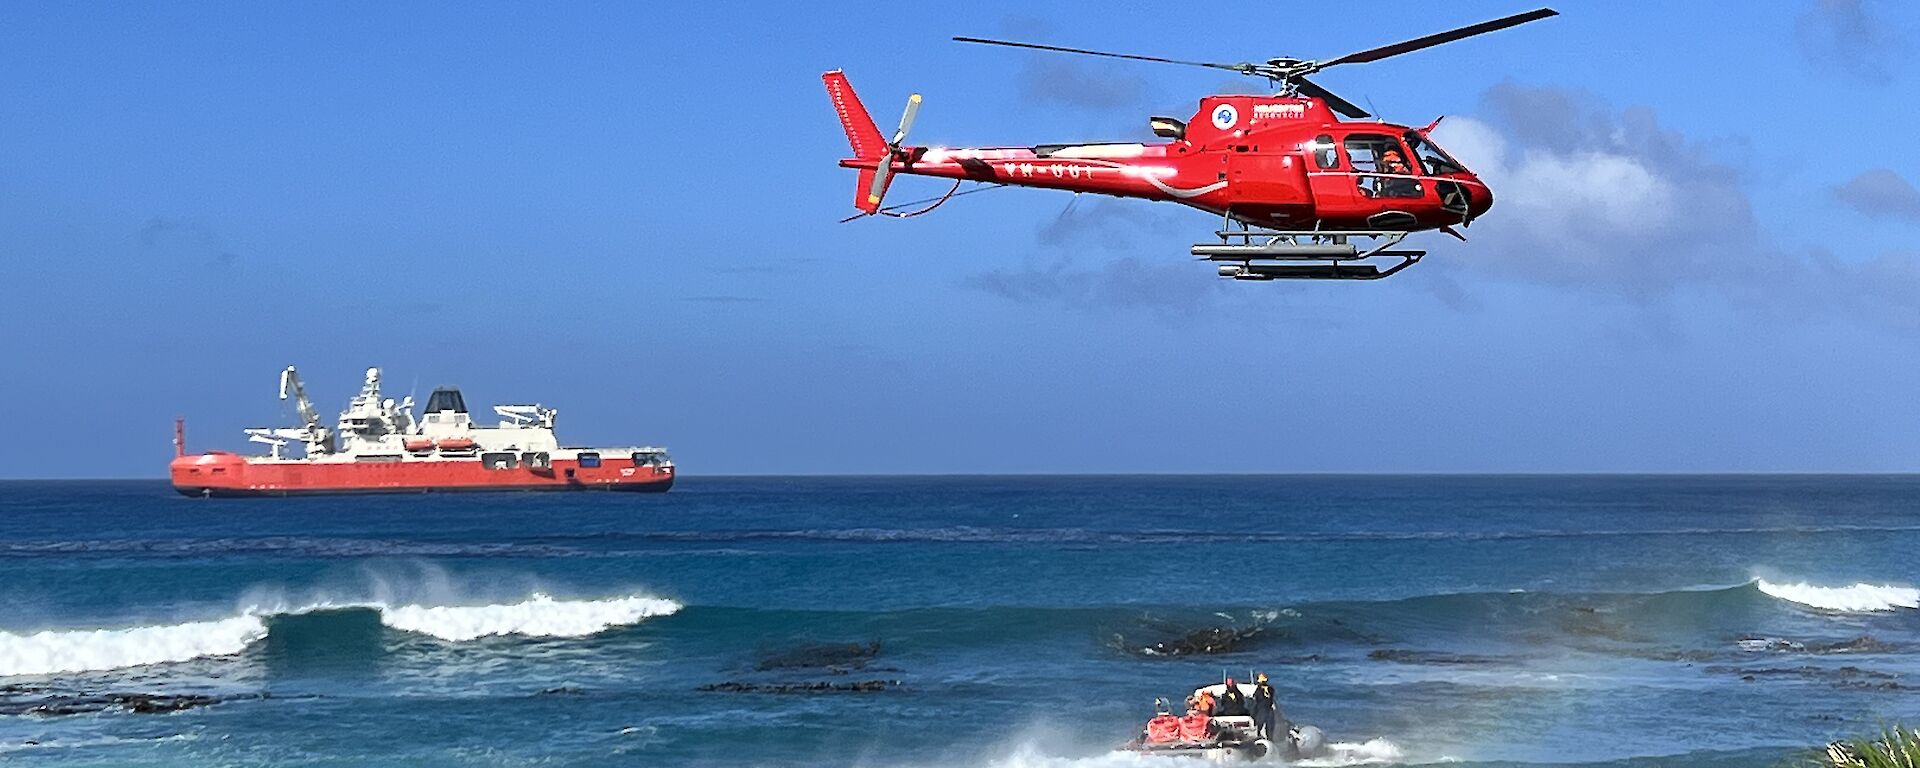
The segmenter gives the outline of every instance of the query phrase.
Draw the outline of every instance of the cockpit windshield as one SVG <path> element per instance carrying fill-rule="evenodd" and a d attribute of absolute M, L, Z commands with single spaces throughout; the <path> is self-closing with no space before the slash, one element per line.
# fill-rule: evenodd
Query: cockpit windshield
<path fill-rule="evenodd" d="M 1408 131 L 1404 138 L 1428 176 L 1464 172 L 1465 168 L 1431 141 L 1426 139 L 1418 131 Z"/>

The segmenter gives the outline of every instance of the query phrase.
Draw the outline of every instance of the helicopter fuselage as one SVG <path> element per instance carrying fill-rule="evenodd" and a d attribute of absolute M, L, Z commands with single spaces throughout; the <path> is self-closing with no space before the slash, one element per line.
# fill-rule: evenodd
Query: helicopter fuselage
<path fill-rule="evenodd" d="M 1352 229 L 1419 231 L 1466 223 L 1491 207 L 1492 193 L 1482 181 L 1425 136 L 1432 126 L 1417 129 L 1381 122 L 1339 120 L 1322 100 L 1307 96 L 1218 95 L 1204 98 L 1190 122 L 1153 118 L 1154 131 L 1172 140 L 1164 143 L 1097 143 L 968 148 L 903 147 L 900 151 L 842 160 L 840 165 L 870 172 L 888 161 L 892 175 L 905 174 L 1176 202 L 1262 228 L 1279 230 Z M 827 73 L 830 92 L 837 85 L 852 94 L 840 72 Z M 863 185 L 856 190 L 856 205 L 868 192 Z"/>

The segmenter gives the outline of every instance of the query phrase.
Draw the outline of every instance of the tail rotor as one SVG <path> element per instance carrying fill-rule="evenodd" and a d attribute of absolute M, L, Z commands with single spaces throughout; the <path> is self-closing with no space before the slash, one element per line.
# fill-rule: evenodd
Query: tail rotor
<path fill-rule="evenodd" d="M 893 174 L 893 164 L 896 160 L 904 164 L 910 164 L 915 158 L 915 153 L 904 150 L 904 142 L 917 115 L 923 96 L 917 93 L 910 96 L 897 129 L 888 143 L 884 154 L 879 158 L 875 173 L 862 209 L 871 214 L 879 210 Z"/>

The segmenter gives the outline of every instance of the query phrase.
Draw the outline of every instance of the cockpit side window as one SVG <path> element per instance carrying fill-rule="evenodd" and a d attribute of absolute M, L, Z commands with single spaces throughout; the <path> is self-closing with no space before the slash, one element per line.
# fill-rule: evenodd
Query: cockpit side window
<path fill-rule="evenodd" d="M 1356 183 L 1362 193 L 1370 197 L 1420 197 L 1423 193 L 1421 184 L 1413 175 L 1414 171 L 1406 162 L 1406 155 L 1398 139 L 1387 135 L 1355 134 L 1347 137 L 1344 143 L 1349 162 L 1357 174 Z"/>
<path fill-rule="evenodd" d="M 1338 145 L 1330 135 L 1321 135 L 1308 143 L 1307 147 L 1318 169 L 1325 170 L 1331 170 L 1339 168 Z"/>
<path fill-rule="evenodd" d="M 1431 142 L 1422 138 L 1418 132 L 1409 131 L 1405 138 L 1427 175 L 1438 175 L 1463 172 L 1464 167 Z"/>

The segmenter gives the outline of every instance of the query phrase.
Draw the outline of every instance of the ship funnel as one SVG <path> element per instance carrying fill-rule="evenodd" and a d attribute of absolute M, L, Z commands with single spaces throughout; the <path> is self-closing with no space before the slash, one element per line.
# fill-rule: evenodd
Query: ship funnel
<path fill-rule="evenodd" d="M 430 414 L 435 413 L 450 412 L 464 414 L 469 413 L 459 388 L 436 388 L 430 395 L 424 410 Z"/>

